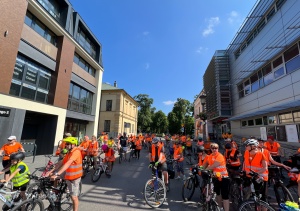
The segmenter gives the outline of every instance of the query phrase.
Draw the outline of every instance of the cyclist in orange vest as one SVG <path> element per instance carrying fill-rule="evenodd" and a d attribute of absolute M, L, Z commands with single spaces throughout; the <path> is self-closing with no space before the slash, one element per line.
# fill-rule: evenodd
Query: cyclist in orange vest
<path fill-rule="evenodd" d="M 218 203 L 218 204 L 221 208 L 222 202 L 223 199 L 223 205 L 224 211 L 229 211 L 229 199 L 230 181 L 226 167 L 226 161 L 224 156 L 218 151 L 219 147 L 219 145 L 215 143 L 211 143 L 211 148 L 212 152 L 204 163 L 203 168 L 207 170 L 212 170 L 218 179 L 214 180 L 214 191 L 215 191 L 217 195 L 216 199 Z"/>
<path fill-rule="evenodd" d="M 90 142 L 88 147 L 87 150 L 87 154 L 89 158 L 93 160 L 93 165 L 96 170 L 97 168 L 97 158 L 99 151 L 99 144 L 95 135 L 92 136 L 92 141 Z"/>
<path fill-rule="evenodd" d="M 181 142 L 177 141 L 175 143 L 173 158 L 178 161 L 176 164 L 177 177 L 174 179 L 181 179 L 180 175 L 182 174 L 183 176 L 183 180 L 187 179 L 186 178 L 184 174 L 183 165 L 184 156 L 183 155 L 183 148 L 181 144 Z"/>
<path fill-rule="evenodd" d="M 113 148 L 109 147 L 106 145 L 102 145 L 101 147 L 103 152 L 105 153 L 105 162 L 107 162 L 109 171 L 107 174 L 110 175 L 112 171 L 115 159 L 114 153 L 115 155 Z"/>
<path fill-rule="evenodd" d="M 249 139 L 244 142 L 245 147 L 246 145 L 246 150 L 244 154 L 244 164 L 243 168 L 248 176 L 250 172 L 253 171 L 259 174 L 259 177 L 264 181 L 260 183 L 258 183 L 254 182 L 255 191 L 256 190 L 260 190 L 260 194 L 262 195 L 261 200 L 266 201 L 267 197 L 267 190 L 268 172 L 268 168 L 267 159 L 265 156 L 258 148 L 259 142 L 255 139 Z"/>
<path fill-rule="evenodd" d="M 199 167 L 204 166 L 202 165 L 206 162 L 204 161 L 207 161 L 208 156 L 206 155 L 205 150 L 203 146 L 199 146 L 198 148 L 197 146 L 198 160 L 198 165 Z"/>
<path fill-rule="evenodd" d="M 149 167 L 151 167 L 151 169 L 154 165 L 160 170 L 161 170 L 164 177 L 164 181 L 168 192 L 169 190 L 168 174 L 167 167 L 166 158 L 164 152 L 164 147 L 160 144 L 159 143 L 159 138 L 155 137 L 152 140 L 152 144 L 150 148 L 149 146 L 149 159 L 150 163 Z"/>
<path fill-rule="evenodd" d="M 90 141 L 88 136 L 84 136 L 84 139 L 79 146 L 79 150 L 80 149 L 82 154 L 82 158 L 84 158 L 87 154 L 87 150 L 89 145 L 91 141 Z"/>
<path fill-rule="evenodd" d="M 82 158 L 80 150 L 77 146 L 76 148 L 77 142 L 78 142 L 76 138 L 72 137 L 68 137 L 64 139 L 64 140 L 66 144 L 66 148 L 69 152 L 66 155 L 63 160 L 58 162 L 55 166 L 54 170 L 51 171 L 50 171 L 48 175 L 53 173 L 52 172 L 54 171 L 54 174 L 50 178 L 55 180 L 55 179 L 64 173 L 64 179 L 66 180 L 73 204 L 73 211 L 78 211 L 79 203 L 78 197 L 79 193 L 79 189 L 81 178 L 83 172 L 82 167 Z"/>
<path fill-rule="evenodd" d="M 281 147 L 279 143 L 275 141 L 273 136 L 271 135 L 269 136 L 267 136 L 267 143 L 266 141 L 264 145 L 265 147 L 270 153 L 274 160 L 280 163 L 281 163 L 280 152 L 279 154 L 280 147 Z"/>
<path fill-rule="evenodd" d="M 143 139 L 139 138 L 142 136 L 138 136 L 140 137 L 137 137 L 135 143 L 136 147 L 135 152 L 138 159 L 140 158 L 140 152 L 142 148 L 142 143 Z"/>
<path fill-rule="evenodd" d="M 227 143 L 225 146 L 225 151 L 224 155 L 227 162 L 227 167 L 229 171 L 233 170 L 234 171 L 238 171 L 241 165 L 241 163 L 239 157 L 241 154 L 237 149 L 232 147 L 231 143 Z"/>

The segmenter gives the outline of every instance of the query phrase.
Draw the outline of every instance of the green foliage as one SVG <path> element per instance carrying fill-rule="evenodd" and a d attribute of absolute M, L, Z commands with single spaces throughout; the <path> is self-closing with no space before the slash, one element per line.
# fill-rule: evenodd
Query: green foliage
<path fill-rule="evenodd" d="M 160 110 L 158 112 L 154 113 L 152 120 L 152 128 L 151 126 L 152 132 L 158 133 L 162 133 L 167 131 L 168 127 L 168 120 L 165 114 Z"/>
<path fill-rule="evenodd" d="M 204 121 L 207 120 L 207 114 L 203 112 L 200 112 L 197 116 L 202 120 Z"/>
<path fill-rule="evenodd" d="M 151 132 L 150 129 L 151 131 L 152 118 L 151 107 L 153 103 L 153 99 L 148 97 L 150 96 L 146 94 L 140 94 L 134 97 L 134 99 L 139 103 L 138 122 L 138 132 Z"/>

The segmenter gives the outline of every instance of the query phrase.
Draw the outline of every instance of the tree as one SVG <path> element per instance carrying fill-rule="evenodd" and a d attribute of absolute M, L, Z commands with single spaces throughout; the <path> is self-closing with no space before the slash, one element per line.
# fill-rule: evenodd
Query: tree
<path fill-rule="evenodd" d="M 168 120 L 165 114 L 160 110 L 158 112 L 154 113 L 152 120 L 152 132 L 159 133 L 159 134 L 164 133 L 167 131 L 168 127 Z"/>
<path fill-rule="evenodd" d="M 169 114 L 168 112 L 168 115 L 167 119 L 168 117 L 169 127 L 169 132 L 170 134 L 174 134 L 178 133 L 178 130 L 179 132 L 181 126 L 178 124 L 179 120 L 177 118 L 175 113 L 174 112 L 170 112 Z"/>
<path fill-rule="evenodd" d="M 151 106 L 153 103 L 153 99 L 148 97 L 150 96 L 146 94 L 140 94 L 134 97 L 134 99 L 139 103 L 138 122 L 138 128 L 139 132 L 150 132 L 151 128 L 152 119 L 151 110 Z"/>

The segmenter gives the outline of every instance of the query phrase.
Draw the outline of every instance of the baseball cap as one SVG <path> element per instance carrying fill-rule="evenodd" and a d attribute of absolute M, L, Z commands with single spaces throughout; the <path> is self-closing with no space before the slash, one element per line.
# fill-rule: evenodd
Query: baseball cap
<path fill-rule="evenodd" d="M 11 136 L 6 139 L 10 140 L 16 140 L 16 136 Z"/>

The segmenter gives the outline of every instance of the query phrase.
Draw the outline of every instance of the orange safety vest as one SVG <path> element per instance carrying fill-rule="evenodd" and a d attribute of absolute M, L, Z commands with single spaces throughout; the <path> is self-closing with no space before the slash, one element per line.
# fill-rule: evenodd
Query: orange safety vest
<path fill-rule="evenodd" d="M 92 143 L 94 142 L 90 142 L 90 143 L 87 150 L 88 150 L 88 154 L 91 156 L 97 156 L 99 147 L 97 140 L 96 142 Z"/>
<path fill-rule="evenodd" d="M 141 150 L 142 148 L 141 144 L 141 140 L 139 139 L 137 139 L 135 143 L 136 147 L 137 150 Z"/>
<path fill-rule="evenodd" d="M 216 155 L 211 154 L 207 156 L 209 157 L 208 158 L 207 160 L 209 165 L 212 165 L 215 161 L 220 162 L 220 165 L 214 168 L 213 171 L 215 173 L 219 172 L 223 177 L 227 177 L 228 175 L 228 173 L 226 167 L 226 162 L 225 158 L 222 154 L 218 152 Z"/>
<path fill-rule="evenodd" d="M 106 161 L 113 162 L 115 161 L 114 150 L 112 148 L 109 148 L 107 152 L 105 154 L 105 158 L 108 160 Z"/>
<path fill-rule="evenodd" d="M 277 156 L 279 155 L 278 151 L 279 151 L 278 143 L 276 142 L 275 141 L 272 145 L 268 142 L 267 142 L 263 145 L 265 145 L 267 149 L 270 153 L 272 156 Z"/>
<path fill-rule="evenodd" d="M 156 145 L 152 144 L 152 153 L 151 154 L 152 158 L 152 162 L 155 162 L 155 156 L 156 158 L 155 150 L 156 152 L 155 147 L 155 146 Z M 160 143 L 158 146 L 158 159 L 160 156 L 160 154 L 162 150 L 162 146 Z M 163 155 L 161 162 L 162 163 L 164 163 L 166 160 L 165 156 Z"/>
<path fill-rule="evenodd" d="M 185 159 L 184 158 L 183 156 L 180 157 L 181 154 L 182 156 L 182 148 L 180 147 L 175 146 L 174 151 L 174 155 L 173 156 L 175 160 L 180 159 L 177 161 L 181 162 Z"/>
<path fill-rule="evenodd" d="M 226 160 L 229 159 L 229 164 L 232 166 L 240 166 L 241 164 L 240 160 L 237 156 L 237 158 L 235 161 L 234 156 L 237 150 L 236 149 L 232 149 L 230 154 L 229 155 L 228 157 L 228 151 L 226 148 L 225 156 Z"/>
<path fill-rule="evenodd" d="M 80 159 L 77 159 L 75 160 L 79 162 L 77 163 L 74 162 L 76 161 L 73 161 L 66 171 L 65 178 L 65 180 L 74 180 L 80 178 L 83 174 L 82 163 L 82 159 L 80 156 Z M 76 147 L 72 149 L 71 152 L 67 153 L 63 160 L 63 164 L 65 164 L 70 158 L 74 152 L 78 150 L 80 153 L 80 150 Z"/>
<path fill-rule="evenodd" d="M 203 155 L 201 155 L 200 157 L 199 155 L 198 166 L 202 166 L 207 159 L 208 157 L 206 154 L 203 160 L 202 157 L 203 159 Z"/>
<path fill-rule="evenodd" d="M 258 151 L 253 158 L 251 162 L 250 161 L 250 152 L 247 150 L 246 149 L 244 156 L 244 170 L 250 172 L 251 170 L 255 172 L 257 172 L 261 169 L 263 168 L 262 163 L 263 162 L 261 162 L 264 156 L 262 152 Z M 264 178 L 263 179 L 264 181 L 268 181 L 268 168 L 266 171 L 259 175 Z"/>
<path fill-rule="evenodd" d="M 264 155 L 268 165 L 270 165 L 270 159 L 269 158 L 270 154 L 268 150 L 266 149 L 261 149 L 261 151 Z"/>

